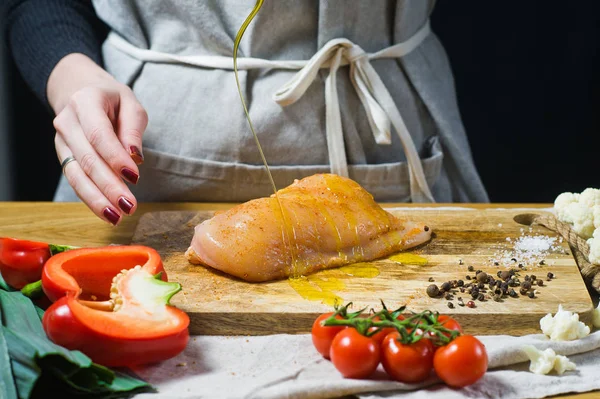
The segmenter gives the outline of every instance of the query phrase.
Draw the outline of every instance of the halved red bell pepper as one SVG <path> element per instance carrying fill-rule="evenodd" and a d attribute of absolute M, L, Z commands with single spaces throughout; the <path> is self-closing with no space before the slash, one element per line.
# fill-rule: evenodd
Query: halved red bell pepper
<path fill-rule="evenodd" d="M 43 318 L 43 325 L 47 335 L 55 343 L 73 350 L 79 350 L 89 356 L 94 362 L 111 367 L 118 367 L 157 362 L 174 356 L 184 350 L 189 338 L 189 318 L 186 313 L 168 304 L 171 297 L 181 290 L 180 283 L 168 282 L 160 256 L 154 249 L 143 246 L 109 246 L 96 248 L 76 249 L 56 255 L 47 261 L 43 271 L 42 286 L 47 296 L 55 302 L 46 311 Z"/>

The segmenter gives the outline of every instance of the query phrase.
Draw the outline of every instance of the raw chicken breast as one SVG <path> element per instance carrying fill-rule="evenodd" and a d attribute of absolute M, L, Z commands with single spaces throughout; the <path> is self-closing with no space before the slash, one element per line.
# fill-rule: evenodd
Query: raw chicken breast
<path fill-rule="evenodd" d="M 352 180 L 331 174 L 318 174 L 299 180 L 270 197 L 252 200 L 220 213 L 196 226 L 191 245 L 185 254 L 191 263 L 206 265 L 250 282 L 262 282 L 306 274 L 323 269 L 345 265 L 351 263 L 373 260 L 427 242 L 431 236 L 431 229 L 421 223 L 398 218 L 381 208 L 369 193 Z"/>

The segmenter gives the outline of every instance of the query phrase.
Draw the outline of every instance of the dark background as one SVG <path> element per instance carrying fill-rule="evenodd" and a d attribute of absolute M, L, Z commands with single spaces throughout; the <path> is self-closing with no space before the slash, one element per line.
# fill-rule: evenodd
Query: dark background
<path fill-rule="evenodd" d="M 432 17 L 432 26 L 447 50 L 455 76 L 459 106 L 472 148 L 475 161 L 492 202 L 552 202 L 559 193 L 566 191 L 580 192 L 587 187 L 600 188 L 598 165 L 600 147 L 597 140 L 600 129 L 600 60 L 598 54 L 600 1 L 522 1 L 439 0 Z M 27 89 L 11 61 L 8 65 L 8 94 L 13 179 L 12 196 L 14 200 L 40 201 L 51 200 L 60 174 L 53 143 L 52 116 Z"/>

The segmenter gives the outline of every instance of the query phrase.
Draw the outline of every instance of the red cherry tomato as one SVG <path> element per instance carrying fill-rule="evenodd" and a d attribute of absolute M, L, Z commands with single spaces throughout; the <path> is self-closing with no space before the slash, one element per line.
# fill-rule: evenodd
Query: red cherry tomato
<path fill-rule="evenodd" d="M 339 332 L 346 328 L 345 326 L 325 326 L 321 323 L 332 315 L 333 315 L 333 311 L 329 313 L 322 314 L 314 321 L 311 332 L 313 345 L 321 355 L 327 359 L 329 359 L 330 349 L 332 341 Z M 335 319 L 342 319 L 341 315 L 337 315 Z"/>
<path fill-rule="evenodd" d="M 436 374 L 448 385 L 452 387 L 459 388 L 473 384 L 481 378 L 487 370 L 488 362 L 488 356 L 484 345 L 475 337 L 468 335 L 463 335 L 458 337 L 445 346 L 440 347 L 435 353 L 433 362 Z"/>
<path fill-rule="evenodd" d="M 331 345 L 330 354 L 331 361 L 339 372 L 346 378 L 365 378 L 372 374 L 376 369 L 380 361 L 380 346 L 378 342 L 372 338 L 361 335 L 355 328 L 347 328 L 336 335 Z"/>
<path fill-rule="evenodd" d="M 458 322 L 454 319 L 451 317 L 447 315 L 440 315 L 438 318 L 438 322 L 444 327 L 450 330 L 458 331 L 461 333 L 463 332 L 462 328 Z M 449 333 L 444 335 L 449 336 Z"/>
<path fill-rule="evenodd" d="M 414 383 L 423 381 L 429 376 L 433 368 L 433 364 L 434 350 L 432 342 L 428 339 L 424 338 L 414 343 L 408 344 L 404 344 L 398 341 L 400 335 L 397 331 L 387 335 L 384 339 L 381 349 L 381 362 L 386 372 L 393 378 L 398 381 L 408 383 Z"/>

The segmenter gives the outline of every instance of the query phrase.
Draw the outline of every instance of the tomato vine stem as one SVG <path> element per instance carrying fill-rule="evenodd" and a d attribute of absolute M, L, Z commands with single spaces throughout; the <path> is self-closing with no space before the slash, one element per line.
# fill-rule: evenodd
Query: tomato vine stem
<path fill-rule="evenodd" d="M 328 318 L 321 322 L 323 326 L 346 326 L 355 328 L 359 333 L 365 336 L 370 337 L 387 328 L 393 328 L 398 331 L 399 335 L 398 341 L 404 344 L 414 343 L 424 338 L 429 339 L 437 346 L 441 346 L 447 344 L 460 335 L 459 331 L 452 330 L 445 327 L 438 321 L 439 313 L 427 310 L 418 313 L 412 312 L 411 316 L 404 318 L 400 318 L 406 309 L 405 305 L 393 311 L 388 310 L 382 300 L 382 309 L 377 312 L 373 312 L 369 317 L 364 317 L 363 312 L 368 308 L 364 308 L 358 311 L 349 313 L 348 309 L 352 304 L 352 302 L 335 308 L 335 312 Z"/>

